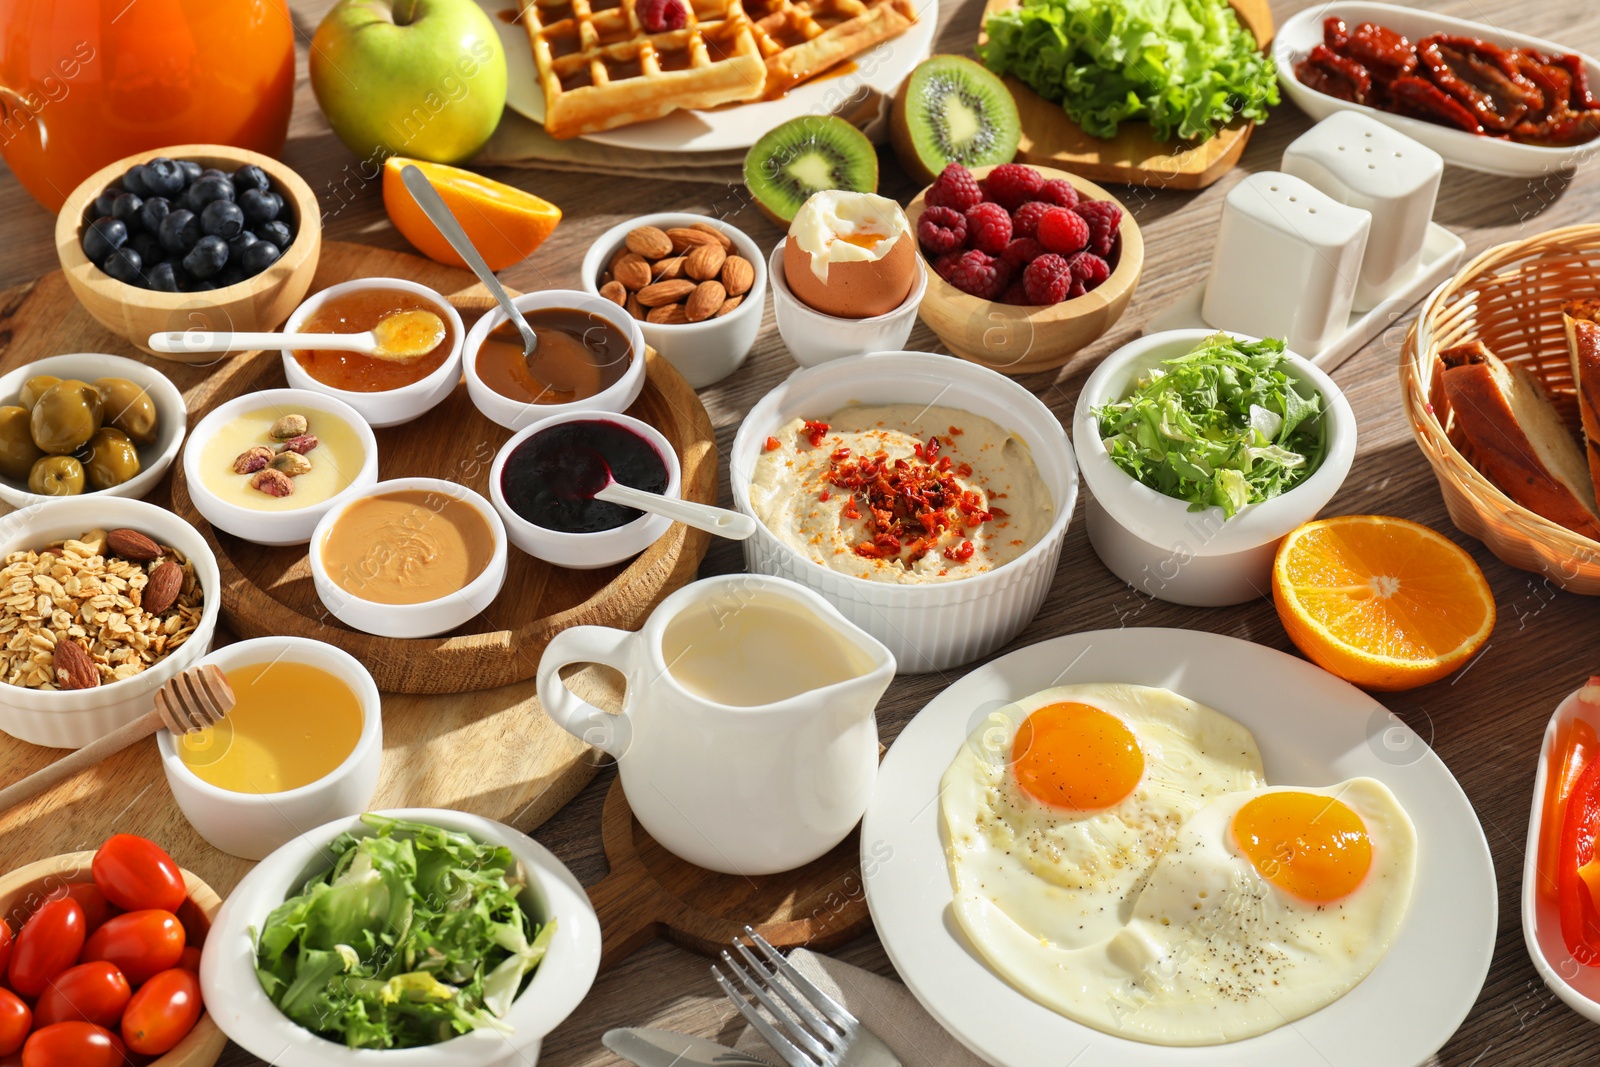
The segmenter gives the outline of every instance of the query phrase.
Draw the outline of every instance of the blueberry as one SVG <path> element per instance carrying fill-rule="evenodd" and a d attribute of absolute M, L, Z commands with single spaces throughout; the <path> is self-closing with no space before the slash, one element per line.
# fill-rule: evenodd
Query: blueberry
<path fill-rule="evenodd" d="M 239 203 L 248 222 L 255 226 L 276 220 L 284 202 L 275 193 L 249 188 L 240 194 Z"/>
<path fill-rule="evenodd" d="M 230 263 L 223 271 L 216 276 L 215 280 L 219 287 L 226 287 L 245 280 L 245 275 L 241 267 L 236 264 Z"/>
<path fill-rule="evenodd" d="M 195 245 L 201 236 L 199 220 L 193 213 L 185 209 L 179 209 L 170 212 L 161 223 L 159 235 L 163 248 L 173 255 L 180 256 L 186 255 Z"/>
<path fill-rule="evenodd" d="M 201 228 L 204 233 L 230 239 L 242 231 L 244 224 L 244 215 L 240 207 L 230 201 L 216 200 L 206 205 L 201 214 Z"/>
<path fill-rule="evenodd" d="M 108 275 L 125 283 L 142 287 L 145 283 L 142 273 L 143 262 L 139 253 L 129 246 L 125 245 L 112 251 L 107 258 L 103 268 Z"/>
<path fill-rule="evenodd" d="M 220 174 L 207 174 L 196 180 L 190 188 L 188 196 L 200 207 L 217 200 L 233 201 L 234 189 L 228 178 Z"/>
<path fill-rule="evenodd" d="M 229 178 L 228 172 L 216 167 L 208 167 L 201 171 L 201 177 L 220 177 Z"/>
<path fill-rule="evenodd" d="M 149 288 L 159 291 L 168 292 L 177 292 L 179 288 L 177 274 L 171 262 L 163 260 L 157 263 L 148 271 L 146 279 Z"/>
<path fill-rule="evenodd" d="M 137 252 L 146 265 L 153 264 L 161 260 L 165 253 L 156 235 L 152 232 L 141 230 L 130 235 L 127 245 Z"/>
<path fill-rule="evenodd" d="M 140 196 L 130 192 L 126 192 L 114 199 L 111 213 L 113 217 L 121 221 L 131 229 L 140 227 L 139 214 L 143 201 Z"/>
<path fill-rule="evenodd" d="M 211 291 L 217 289 L 218 285 L 213 281 L 208 279 L 191 280 L 184 286 L 182 291 L 191 292 L 198 292 Z"/>
<path fill-rule="evenodd" d="M 161 223 L 171 211 L 170 201 L 160 195 L 145 200 L 141 207 L 139 217 L 143 228 L 151 234 L 159 234 Z"/>
<path fill-rule="evenodd" d="M 150 195 L 151 191 L 145 183 L 145 172 L 143 164 L 134 166 L 128 170 L 122 178 L 120 184 L 125 191 L 141 196 Z"/>
<path fill-rule="evenodd" d="M 244 249 L 240 264 L 247 276 L 252 276 L 264 270 L 279 258 L 281 254 L 280 248 L 269 240 L 262 239 Z"/>
<path fill-rule="evenodd" d="M 230 178 L 237 193 L 242 194 L 247 190 L 253 189 L 258 191 L 265 192 L 270 190 L 270 181 L 264 170 L 258 166 L 251 164 L 246 164 L 235 171 Z"/>
<path fill-rule="evenodd" d="M 193 277 L 199 279 L 209 278 L 221 271 L 228 260 L 228 249 L 225 241 L 220 237 L 213 235 L 207 235 L 199 238 L 189 253 L 184 256 L 182 263 L 186 272 Z"/>
<path fill-rule="evenodd" d="M 144 165 L 144 184 L 152 196 L 171 197 L 180 193 L 188 183 L 183 170 L 178 163 L 162 156 Z"/>
<path fill-rule="evenodd" d="M 286 249 L 292 241 L 292 235 L 287 225 L 281 221 L 271 221 L 253 227 L 255 234 L 261 241 L 269 241 L 277 245 L 279 249 Z"/>
<path fill-rule="evenodd" d="M 128 235 L 127 228 L 123 222 L 108 216 L 102 216 L 91 223 L 85 228 L 82 239 L 82 247 L 85 254 L 90 260 L 98 265 L 103 265 L 110 253 L 126 242 Z"/>
<path fill-rule="evenodd" d="M 184 184 L 187 185 L 201 177 L 203 170 L 199 163 L 191 160 L 180 160 L 178 164 L 184 176 Z"/>
<path fill-rule="evenodd" d="M 259 239 L 250 230 L 242 230 L 228 241 L 230 256 L 230 262 L 235 262 L 241 257 L 244 250 Z"/>
<path fill-rule="evenodd" d="M 113 206 L 117 197 L 123 194 L 124 190 L 118 186 L 111 186 L 102 192 L 93 203 L 92 216 L 96 218 L 111 215 Z"/>

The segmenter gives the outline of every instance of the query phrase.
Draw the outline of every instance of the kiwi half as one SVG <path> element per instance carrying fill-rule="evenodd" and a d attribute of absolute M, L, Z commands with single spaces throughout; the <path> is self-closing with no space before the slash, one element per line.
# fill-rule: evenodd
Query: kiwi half
<path fill-rule="evenodd" d="M 979 64 L 961 56 L 937 54 L 916 67 L 897 96 L 891 116 L 891 140 L 903 168 L 922 183 L 930 183 L 947 164 L 958 163 L 969 168 L 1009 162 L 1016 156 L 1020 135 L 1020 123 L 1014 99 L 1000 78 Z"/>
<path fill-rule="evenodd" d="M 751 147 L 744 160 L 744 180 L 759 209 L 776 223 L 788 225 L 812 193 L 829 189 L 875 193 L 878 182 L 878 162 L 875 150 L 868 138 L 849 122 L 833 116 L 801 116 L 774 127 Z"/>

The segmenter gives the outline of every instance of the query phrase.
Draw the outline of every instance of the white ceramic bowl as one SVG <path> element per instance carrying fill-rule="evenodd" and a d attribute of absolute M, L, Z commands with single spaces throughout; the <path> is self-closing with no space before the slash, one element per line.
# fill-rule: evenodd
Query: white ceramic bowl
<path fill-rule="evenodd" d="M 379 482 L 342 500 L 324 514 L 314 530 L 309 546 L 309 561 L 318 598 L 340 621 L 358 630 L 390 638 L 421 638 L 451 631 L 487 609 L 499 593 L 506 577 L 507 555 L 507 532 L 498 513 L 481 495 L 457 483 L 431 478 L 405 478 Z M 327 570 L 323 556 L 324 546 L 335 523 L 350 506 L 365 498 L 401 491 L 435 493 L 468 504 L 482 515 L 489 526 L 493 541 L 492 557 L 485 570 L 461 590 L 443 598 L 416 604 L 385 604 L 361 598 L 337 584 Z"/>
<path fill-rule="evenodd" d="M 354 408 L 330 395 L 299 389 L 275 389 L 243 394 L 215 408 L 195 427 L 184 450 L 183 469 L 189 494 L 197 509 L 212 526 L 247 541 L 266 546 L 283 546 L 307 543 L 322 515 L 341 501 L 376 483 L 378 464 L 377 442 L 370 426 Z M 315 434 L 317 414 L 339 419 L 349 424 L 362 444 L 364 454 L 361 468 L 346 488 L 328 500 L 287 511 L 263 511 L 242 507 L 219 498 L 206 486 L 200 466 L 207 443 L 236 416 L 265 407 L 281 409 L 281 414 L 298 413 L 308 416 Z"/>
<path fill-rule="evenodd" d="M 995 570 L 956 581 L 917 585 L 876 582 L 832 571 L 796 552 L 758 521 L 756 534 L 744 542 L 746 564 L 753 571 L 788 578 L 819 591 L 851 621 L 887 646 L 904 674 L 943 670 L 980 658 L 1007 642 L 1033 619 L 1049 590 L 1077 496 L 1078 475 L 1071 445 L 1057 417 L 1034 395 L 997 372 L 950 356 L 918 352 L 887 352 L 847 358 L 798 371 L 760 400 L 740 425 L 731 450 L 730 479 L 735 508 L 754 517 L 749 490 L 752 474 L 767 437 L 793 417 L 820 418 L 854 404 L 944 404 L 991 420 L 1015 434 L 1029 449 L 1056 508 L 1054 520 L 1040 541 L 1016 559 Z"/>
<path fill-rule="evenodd" d="M 638 323 L 619 306 L 596 295 L 568 290 L 545 290 L 512 298 L 514 306 L 525 313 L 548 308 L 570 308 L 601 316 L 618 328 L 631 345 L 630 363 L 619 380 L 593 397 L 566 404 L 535 404 L 512 399 L 499 393 L 482 380 L 476 369 L 478 351 L 488 333 L 509 319 L 498 306 L 481 316 L 467 336 L 462 358 L 469 395 L 477 409 L 495 423 L 508 429 L 520 430 L 547 417 L 570 412 L 621 412 L 630 407 L 642 391 L 646 376 L 645 339 Z"/>
<path fill-rule="evenodd" d="M 1306 7 L 1285 22 L 1277 32 L 1272 49 L 1280 83 L 1289 99 L 1314 120 L 1320 120 L 1339 110 L 1359 111 L 1396 129 L 1438 152 L 1445 162 L 1482 172 L 1513 177 L 1535 177 L 1571 169 L 1592 156 L 1600 141 L 1562 147 L 1530 145 L 1475 134 L 1341 100 L 1308 87 L 1296 77 L 1293 66 L 1323 41 L 1322 20 L 1339 16 L 1352 26 L 1368 20 L 1404 34 L 1412 43 L 1429 34 L 1441 33 L 1478 38 L 1503 47 L 1526 47 L 1553 54 L 1576 52 L 1571 48 L 1537 38 L 1419 8 L 1354 0 L 1336 0 Z M 1578 52 L 1592 85 L 1600 84 L 1600 62 Z"/>
<path fill-rule="evenodd" d="M 812 367 L 828 361 L 869 353 L 901 350 L 916 323 L 918 310 L 927 287 L 927 269 L 921 254 L 915 257 L 916 279 L 905 301 L 895 309 L 882 315 L 861 319 L 847 319 L 818 312 L 799 300 L 788 287 L 783 266 L 784 241 L 780 241 L 769 258 L 774 310 L 779 331 L 794 361 L 802 367 Z"/>
<path fill-rule="evenodd" d="M 123 377 L 143 387 L 155 405 L 158 417 L 157 440 L 149 446 L 137 446 L 142 470 L 133 478 L 108 490 L 84 492 L 83 497 L 117 497 L 142 498 L 155 487 L 177 456 L 186 432 L 187 412 L 182 395 L 162 371 L 134 359 L 102 353 L 74 353 L 45 358 L 17 368 L 0 377 L 0 405 L 15 405 L 24 382 L 37 375 L 49 375 L 64 379 L 74 378 L 88 382 L 107 377 Z M 62 498 L 39 495 L 27 491 L 25 485 L 0 478 L 0 500 L 16 509 Z"/>
<path fill-rule="evenodd" d="M 598 298 L 600 276 L 631 230 L 648 225 L 664 229 L 705 224 L 714 226 L 732 240 L 735 252 L 751 263 L 755 279 L 740 305 L 729 314 L 695 323 L 673 324 L 637 323 L 647 343 L 669 361 L 695 389 L 704 388 L 734 373 L 749 355 L 760 329 L 767 285 L 767 263 L 758 246 L 745 233 L 716 218 L 698 214 L 669 212 L 642 216 L 614 226 L 597 239 L 585 256 L 581 268 L 581 282 L 585 290 Z"/>
<path fill-rule="evenodd" d="M 451 350 L 444 363 L 423 379 L 391 390 L 368 392 L 339 389 L 321 382 L 303 368 L 290 349 L 281 350 L 284 370 L 289 387 L 327 394 L 350 405 L 374 428 L 384 428 L 412 421 L 435 406 L 452 392 L 461 376 L 461 357 L 467 333 L 458 313 L 440 293 L 416 283 L 396 278 L 362 278 L 334 285 L 311 296 L 292 313 L 283 328 L 283 332 L 300 332 L 302 323 L 331 298 L 348 293 L 377 289 L 403 290 L 424 298 L 445 322 L 453 339 Z"/>
<path fill-rule="evenodd" d="M 342 818 L 316 827 L 268 856 L 240 882 L 224 903 L 211 928 L 199 971 L 208 1013 L 231 1039 L 262 1060 L 307 1067 L 534 1067 L 543 1037 L 562 1022 L 586 996 L 599 969 L 600 927 L 586 893 L 567 868 L 546 849 L 513 827 L 464 813 L 435 809 L 405 809 L 380 812 L 399 819 L 431 824 L 510 849 L 528 878 L 521 900 L 526 910 L 540 923 L 555 919 L 555 930 L 548 952 L 503 1021 L 513 1028 L 507 1035 L 481 1028 L 433 1046 L 392 1050 L 353 1050 L 314 1034 L 287 1019 L 262 991 L 255 969 L 254 933 L 274 909 L 330 863 L 327 845 L 342 833 L 370 834 L 359 818 Z"/>
<path fill-rule="evenodd" d="M 490 474 L 490 497 L 512 543 L 530 556 L 570 569 L 593 569 L 620 563 L 643 551 L 667 532 L 673 523 L 665 516 L 646 514 L 616 529 L 590 533 L 575 533 L 546 529 L 523 518 L 509 506 L 502 491 L 502 475 L 509 456 L 522 443 L 537 432 L 562 423 L 587 420 L 608 421 L 629 428 L 650 442 L 662 457 L 667 469 L 668 481 L 664 497 L 681 497 L 681 463 L 670 443 L 655 427 L 624 414 L 576 411 L 544 419 L 515 434 L 497 453 Z"/>
<path fill-rule="evenodd" d="M 151 710 L 156 690 L 173 676 L 200 660 L 210 649 L 222 601 L 222 585 L 215 557 L 201 533 L 170 511 L 142 501 L 99 495 L 57 499 L 0 517 L 0 558 L 14 551 L 38 548 L 97 529 L 133 528 L 178 551 L 192 561 L 203 594 L 201 619 L 186 643 L 147 670 L 131 678 L 83 690 L 50 692 L 0 684 L 0 730 L 26 742 L 49 747 L 80 748 Z"/>
<path fill-rule="evenodd" d="M 298 788 L 270 794 L 250 794 L 223 789 L 200 778 L 181 761 L 178 740 L 167 730 L 158 731 L 157 739 L 165 775 L 178 806 L 195 830 L 215 848 L 245 859 L 258 860 L 327 818 L 355 816 L 366 809 L 377 786 L 382 759 L 382 722 L 380 696 L 371 675 L 353 656 L 331 645 L 306 638 L 283 636 L 240 641 L 220 648 L 201 661 L 227 670 L 264 662 L 292 661 L 318 667 L 340 678 L 355 692 L 363 717 L 363 727 L 351 754 L 324 778 Z"/>
<path fill-rule="evenodd" d="M 1327 374 L 1297 354 L 1288 353 L 1292 376 L 1315 387 L 1326 400 L 1324 419 L 1329 444 L 1321 465 L 1301 483 L 1279 497 L 1242 508 L 1226 521 L 1219 506 L 1191 513 L 1188 503 L 1144 486 L 1116 465 L 1105 448 L 1092 409 L 1126 396 L 1136 378 L 1156 367 L 1161 361 L 1183 355 L 1217 331 L 1192 329 L 1161 332 L 1140 338 L 1106 356 L 1081 389 L 1074 416 L 1073 440 L 1085 483 L 1092 495 L 1086 505 L 1089 540 L 1106 566 L 1135 589 L 1162 600 L 1193 606 L 1221 606 L 1270 596 L 1270 574 L 1277 545 L 1285 534 L 1314 518 L 1338 490 L 1350 470 L 1356 447 L 1356 421 L 1347 399 Z"/>

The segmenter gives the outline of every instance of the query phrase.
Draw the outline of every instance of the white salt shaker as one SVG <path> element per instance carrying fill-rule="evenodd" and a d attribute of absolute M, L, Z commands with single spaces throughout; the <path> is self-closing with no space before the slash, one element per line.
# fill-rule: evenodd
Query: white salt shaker
<path fill-rule="evenodd" d="M 1340 203 L 1370 212 L 1372 221 L 1353 306 L 1358 313 L 1372 308 L 1407 282 L 1417 269 L 1433 212 L 1443 167 L 1439 153 L 1367 115 L 1348 110 L 1335 112 L 1295 140 L 1284 152 L 1281 170 L 1304 180 Z"/>
<path fill-rule="evenodd" d="M 1300 178 L 1278 172 L 1262 172 L 1248 176 L 1228 192 L 1202 307 L 1202 317 L 1212 328 L 1259 337 L 1283 337 L 1290 349 L 1312 359 L 1336 340 L 1347 328 L 1372 218 L 1367 211 L 1341 204 Z"/>

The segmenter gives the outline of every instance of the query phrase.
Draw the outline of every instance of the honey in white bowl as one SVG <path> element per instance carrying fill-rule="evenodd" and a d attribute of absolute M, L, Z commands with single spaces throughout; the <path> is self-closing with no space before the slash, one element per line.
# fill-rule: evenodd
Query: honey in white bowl
<path fill-rule="evenodd" d="M 306 786 L 327 776 L 351 756 L 361 735 L 365 718 L 356 691 L 337 675 L 311 664 L 284 659 L 245 665 L 224 671 L 238 702 L 221 723 L 177 740 L 178 757 L 192 773 L 213 786 L 233 792 L 253 794 L 277 793 Z"/>

